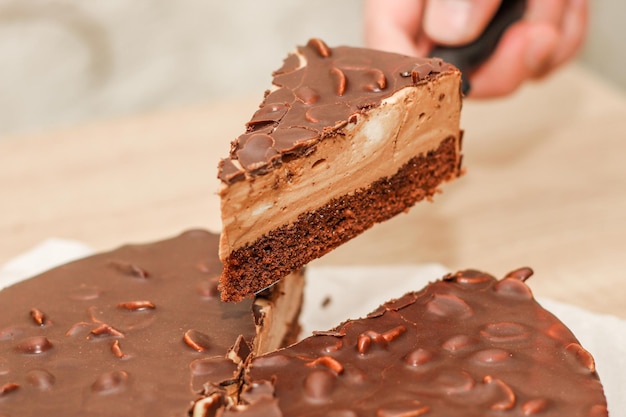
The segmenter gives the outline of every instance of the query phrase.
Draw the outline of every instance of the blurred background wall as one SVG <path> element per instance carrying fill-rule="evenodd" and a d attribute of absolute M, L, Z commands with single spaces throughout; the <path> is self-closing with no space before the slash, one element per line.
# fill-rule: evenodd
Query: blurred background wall
<path fill-rule="evenodd" d="M 121 117 L 139 112 L 154 111 L 253 94 L 260 95 L 269 84 L 271 71 L 279 67 L 286 53 L 311 37 L 320 37 L 332 45 L 344 44 L 362 45 L 362 0 L 269 1 L 247 0 L 0 0 L 0 137 L 59 128 L 92 120 Z M 626 33 L 622 20 L 626 15 L 626 3 L 622 0 L 590 0 L 592 12 L 590 35 L 579 59 L 618 88 L 626 88 L 626 47 L 623 43 Z"/>

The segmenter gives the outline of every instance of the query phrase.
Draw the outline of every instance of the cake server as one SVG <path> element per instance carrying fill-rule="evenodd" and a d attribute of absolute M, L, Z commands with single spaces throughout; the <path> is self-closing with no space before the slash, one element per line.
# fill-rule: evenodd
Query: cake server
<path fill-rule="evenodd" d="M 439 45 L 434 47 L 428 56 L 440 58 L 454 65 L 462 71 L 462 91 L 466 96 L 469 92 L 471 87 L 468 76 L 491 56 L 506 29 L 522 18 L 526 9 L 527 0 L 502 0 L 501 5 L 485 30 L 475 41 L 465 45 L 452 47 Z"/>

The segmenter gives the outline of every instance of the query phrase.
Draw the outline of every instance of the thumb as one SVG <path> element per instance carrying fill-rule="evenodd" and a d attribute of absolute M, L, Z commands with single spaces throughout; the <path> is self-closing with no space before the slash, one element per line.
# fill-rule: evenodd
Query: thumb
<path fill-rule="evenodd" d="M 482 33 L 497 11 L 502 0 L 428 0 L 424 9 L 423 30 L 436 44 L 451 46 L 463 45 L 474 41 Z"/>

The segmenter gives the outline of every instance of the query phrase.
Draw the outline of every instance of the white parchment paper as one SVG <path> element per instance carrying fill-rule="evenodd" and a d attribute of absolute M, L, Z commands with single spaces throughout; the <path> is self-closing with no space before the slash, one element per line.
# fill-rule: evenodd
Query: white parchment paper
<path fill-rule="evenodd" d="M 362 317 L 386 301 L 400 296 L 407 292 L 418 290 L 447 273 L 447 269 L 437 264 L 422 265 L 321 267 L 312 266 L 307 269 L 307 286 L 305 292 L 305 303 L 301 317 L 304 337 L 314 330 L 327 330 L 346 320 Z M 540 303 L 565 323 L 578 338 L 583 346 L 593 354 L 598 372 L 603 383 L 611 417 L 626 417 L 626 321 L 612 316 L 596 314 L 580 308 L 548 299 L 539 299 Z M 88 255 L 93 251 L 81 242 L 59 239 L 50 239 L 43 242 L 32 250 L 12 260 L 0 268 L 0 289 L 59 265 Z"/>

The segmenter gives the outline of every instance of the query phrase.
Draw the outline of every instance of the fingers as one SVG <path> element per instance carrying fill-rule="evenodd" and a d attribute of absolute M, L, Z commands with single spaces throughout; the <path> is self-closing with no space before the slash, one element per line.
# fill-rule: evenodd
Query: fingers
<path fill-rule="evenodd" d="M 524 18 L 527 21 L 535 23 L 540 22 L 552 24 L 556 27 L 560 26 L 561 20 L 569 0 L 527 0 L 527 9 Z"/>
<path fill-rule="evenodd" d="M 470 77 L 472 84 L 471 97 L 495 97 L 508 94 L 518 88 L 525 80 L 543 77 L 573 57 L 580 48 L 586 34 L 588 19 L 588 7 L 587 0 L 529 0 L 528 9 L 523 21 L 510 28 L 504 35 L 493 56 Z"/>
<path fill-rule="evenodd" d="M 587 0 L 569 0 L 561 22 L 561 34 L 559 44 L 555 50 L 550 69 L 557 67 L 573 57 L 580 48 L 586 36 L 588 24 L 588 4 Z"/>
<path fill-rule="evenodd" d="M 502 96 L 513 92 L 525 81 L 545 72 L 552 59 L 554 49 L 558 43 L 559 36 L 557 30 L 551 25 L 535 25 L 525 22 L 520 22 L 509 29 L 503 36 L 492 57 L 475 72 L 470 77 L 472 88 L 469 96 L 475 98 L 482 98 Z"/>
<path fill-rule="evenodd" d="M 472 87 L 471 97 L 493 97 L 505 95 L 515 90 L 526 80 L 542 77 L 573 57 L 580 48 L 585 36 L 588 22 L 588 0 L 529 0 L 523 21 L 515 24 L 505 32 L 492 57 L 470 76 Z M 480 35 L 497 10 L 502 0 L 367 0 L 365 4 L 365 39 L 368 47 L 416 56 L 426 56 L 435 43 L 444 45 L 469 43 Z"/>
<path fill-rule="evenodd" d="M 477 39 L 487 26 L 495 14 L 502 0 L 428 0 L 425 6 L 423 26 L 425 34 L 437 44 L 452 46 L 467 44 Z"/>
<path fill-rule="evenodd" d="M 425 56 L 431 46 L 423 36 L 417 36 L 422 32 L 421 27 L 423 7 L 424 0 L 366 0 L 364 7 L 365 40 L 367 47 L 415 56 Z"/>
<path fill-rule="evenodd" d="M 541 31 L 540 26 L 552 26 L 556 31 L 559 39 L 554 43 L 550 38 L 540 47 L 544 49 L 551 45 L 552 51 L 549 58 L 539 54 L 530 77 L 537 78 L 545 75 L 573 57 L 583 43 L 587 31 L 588 15 L 588 0 L 529 0 L 524 20 L 536 26 L 535 32 Z M 541 40 L 537 39 L 535 43 L 540 44 Z"/>

